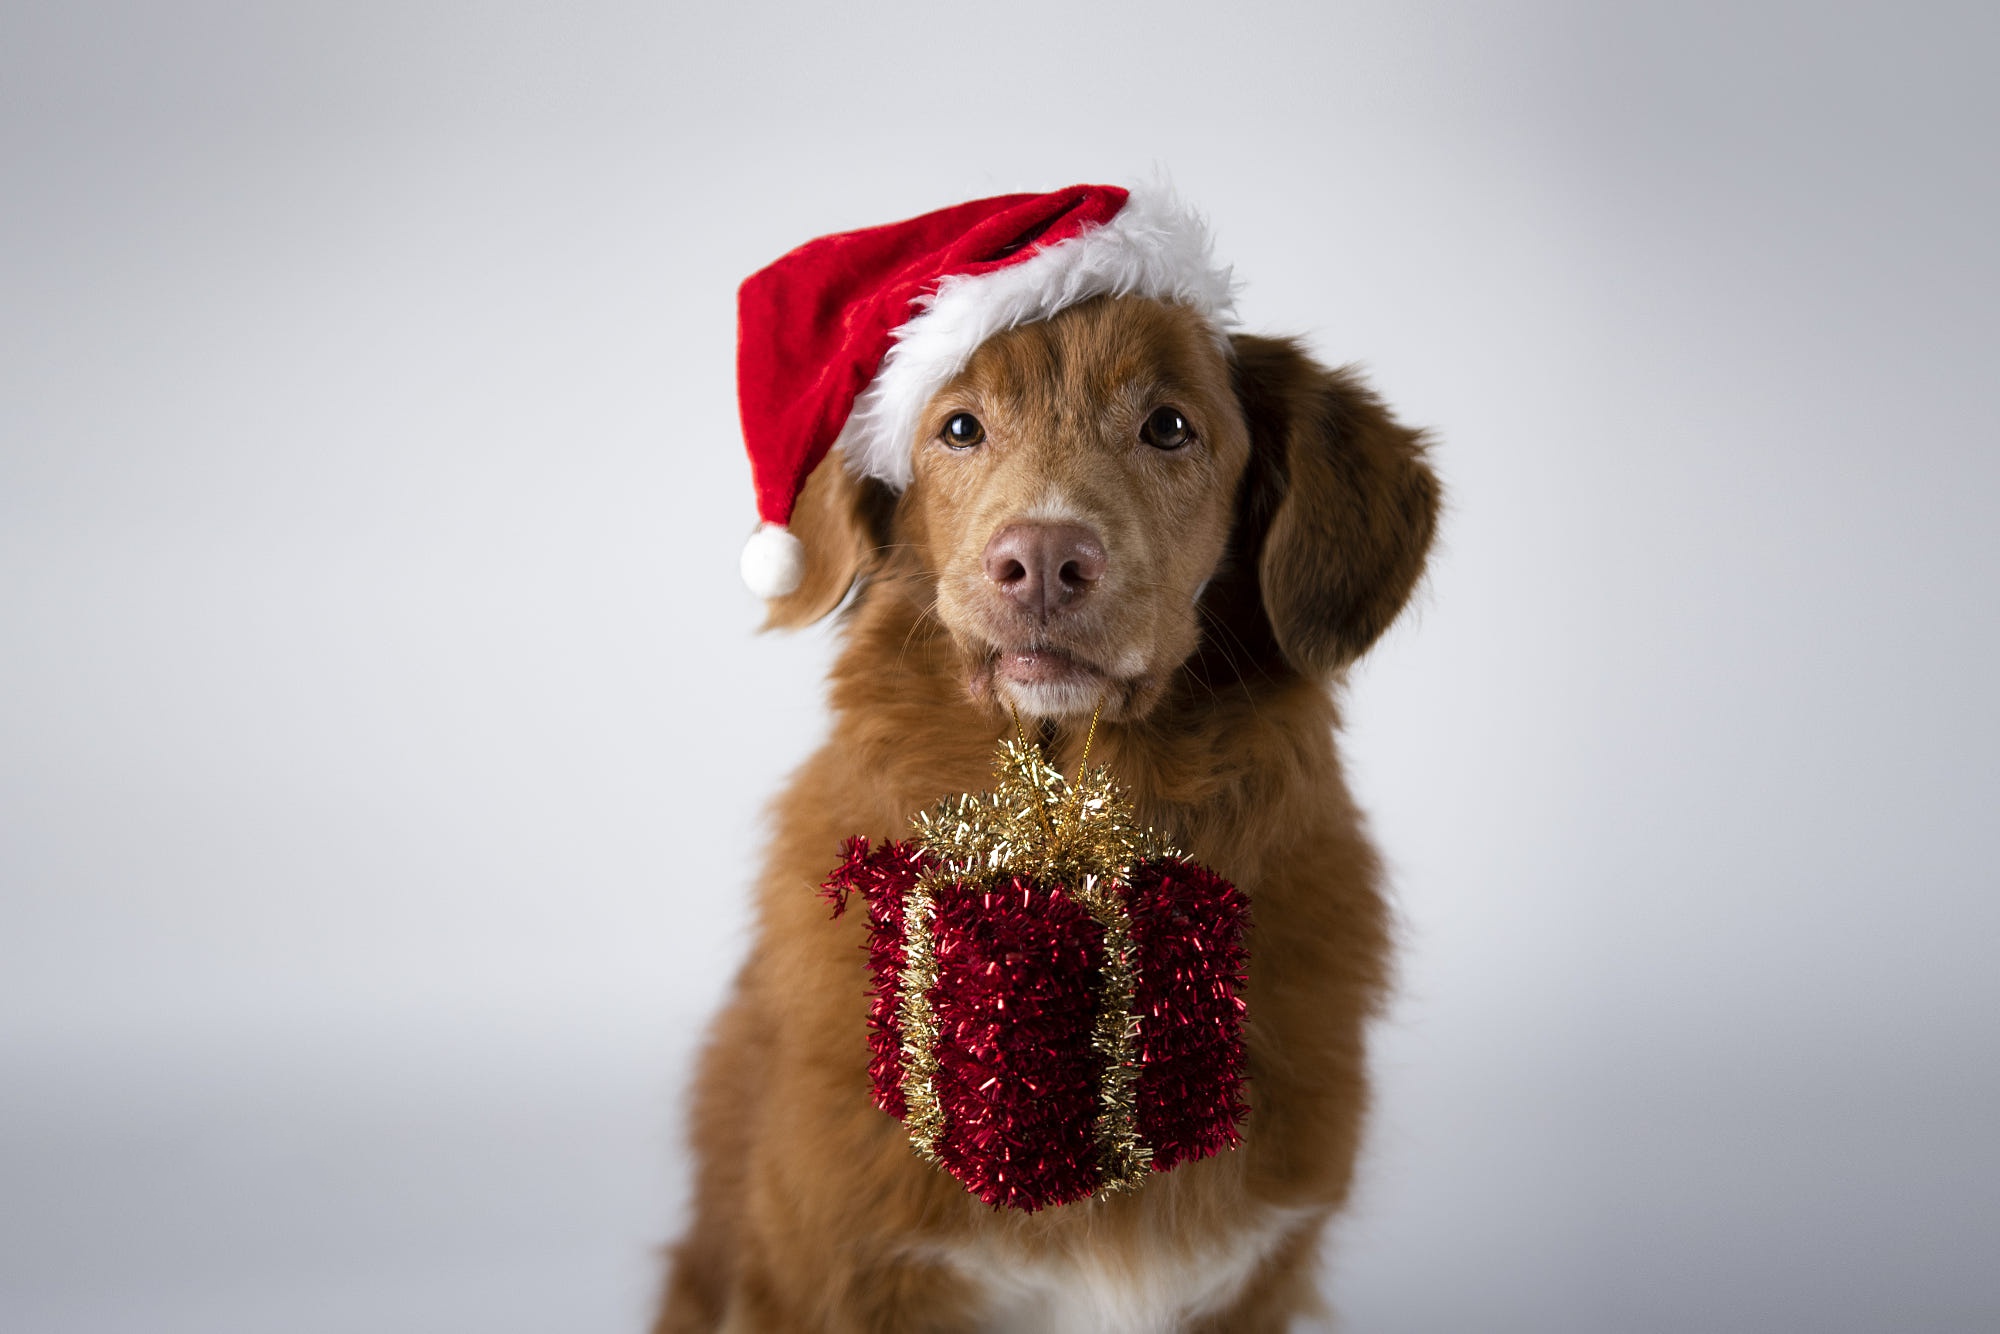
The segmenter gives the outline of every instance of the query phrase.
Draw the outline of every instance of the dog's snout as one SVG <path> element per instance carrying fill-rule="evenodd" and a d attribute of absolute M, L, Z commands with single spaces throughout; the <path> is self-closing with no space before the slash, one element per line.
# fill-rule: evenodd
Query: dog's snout
<path fill-rule="evenodd" d="M 1102 539 L 1090 528 L 1074 523 L 1015 522 L 1003 526 L 990 538 L 984 553 L 984 571 L 999 590 L 1023 610 L 1043 621 L 1087 592 L 1105 574 L 1106 556 Z"/>

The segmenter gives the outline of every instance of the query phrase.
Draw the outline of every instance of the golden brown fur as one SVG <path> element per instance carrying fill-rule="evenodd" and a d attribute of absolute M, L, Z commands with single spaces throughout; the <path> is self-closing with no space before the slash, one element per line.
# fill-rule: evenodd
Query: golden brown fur
<path fill-rule="evenodd" d="M 1396 425 L 1350 374 L 1322 370 L 1287 341 L 1237 336 L 1225 352 L 1194 316 L 1146 300 L 1101 299 L 991 340 L 933 404 L 927 432 L 955 411 L 973 411 L 989 430 L 979 458 L 918 442 L 914 483 L 899 497 L 829 461 L 814 474 L 793 526 L 809 551 L 808 583 L 771 607 L 773 625 L 800 625 L 830 612 L 855 586 L 831 687 L 834 730 L 776 803 L 774 840 L 756 898 L 756 941 L 702 1058 L 692 1111 L 697 1170 L 692 1223 L 675 1253 L 657 1332 L 977 1330 L 995 1292 L 987 1278 L 1087 1265 L 1149 1283 L 1161 1263 L 1192 1266 L 1236 1238 L 1267 1236 L 1245 1284 L 1183 1317 L 1188 1330 L 1281 1330 L 1312 1303 L 1317 1232 L 1348 1192 L 1366 1101 L 1364 1028 L 1386 985 L 1389 938 L 1377 864 L 1335 756 L 1331 678 L 1390 624 L 1421 572 L 1439 499 L 1417 435 Z M 1141 1192 L 1028 1214 L 993 1211 L 911 1152 L 903 1127 L 871 1105 L 867 1074 L 862 915 L 832 920 L 817 890 L 847 836 L 902 837 L 910 815 L 945 794 L 982 789 L 1013 691 L 996 678 L 992 660 L 1009 622 L 982 586 L 977 558 L 992 530 L 1053 495 L 1104 533 L 1110 568 L 1062 647 L 1102 669 L 1108 706 L 1095 751 L 1133 791 L 1142 817 L 1246 891 L 1253 905 L 1247 1028 L 1250 1113 L 1239 1150 L 1153 1177 Z M 1203 454 L 1163 457 L 1137 441 L 1138 424 L 1163 400 L 1192 418 Z M 1041 729 L 1059 763 L 1076 763 L 1084 718 L 1058 708 Z"/>

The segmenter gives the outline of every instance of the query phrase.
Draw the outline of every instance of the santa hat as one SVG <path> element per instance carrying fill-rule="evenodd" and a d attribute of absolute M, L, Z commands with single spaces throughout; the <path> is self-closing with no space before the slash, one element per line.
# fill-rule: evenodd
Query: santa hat
<path fill-rule="evenodd" d="M 792 592 L 803 578 L 803 551 L 786 527 L 807 477 L 837 444 L 850 469 L 899 489 L 908 484 L 918 415 L 987 338 L 1103 294 L 1134 294 L 1192 307 L 1221 331 L 1233 321 L 1231 271 L 1213 263 L 1205 225 L 1166 190 L 1080 185 L 1046 194 L 1019 194 L 972 201 L 903 222 L 811 240 L 744 281 L 739 294 L 738 397 L 761 523 L 742 554 L 742 574 L 753 591 L 768 598 Z"/>

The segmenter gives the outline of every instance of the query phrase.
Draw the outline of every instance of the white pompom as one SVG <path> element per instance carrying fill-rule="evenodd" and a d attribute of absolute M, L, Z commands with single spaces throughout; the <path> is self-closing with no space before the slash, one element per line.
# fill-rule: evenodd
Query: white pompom
<path fill-rule="evenodd" d="M 781 597 L 795 591 L 802 581 L 804 570 L 803 544 L 782 525 L 763 523 L 752 535 L 744 547 L 740 562 L 741 575 L 752 592 L 766 599 Z"/>

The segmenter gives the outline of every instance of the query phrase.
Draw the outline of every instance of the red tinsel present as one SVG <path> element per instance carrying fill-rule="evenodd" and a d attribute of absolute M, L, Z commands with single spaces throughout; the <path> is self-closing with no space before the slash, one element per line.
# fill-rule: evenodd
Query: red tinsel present
<path fill-rule="evenodd" d="M 915 838 L 872 849 L 865 839 L 850 839 L 825 889 L 839 915 L 854 892 L 869 905 L 871 1079 L 878 1107 L 906 1121 L 914 1147 L 991 1205 L 1033 1210 L 1139 1184 L 1147 1175 L 1236 1146 L 1241 1117 L 1245 899 L 1233 885 L 1138 828 L 1129 803 L 1103 770 L 1087 769 L 1070 785 L 1024 740 L 1002 745 L 995 792 L 956 798 L 915 819 Z"/>

